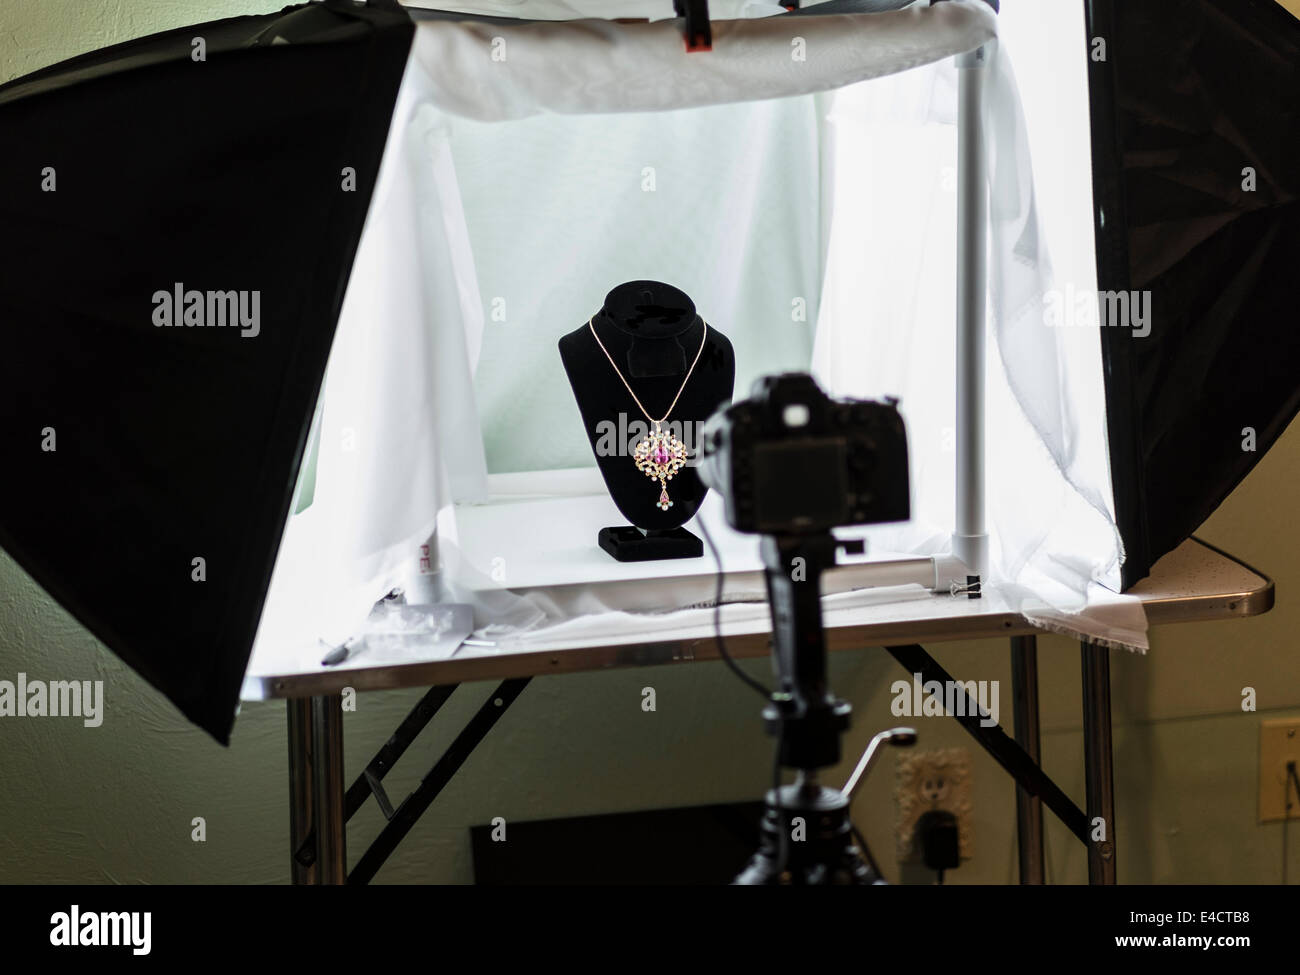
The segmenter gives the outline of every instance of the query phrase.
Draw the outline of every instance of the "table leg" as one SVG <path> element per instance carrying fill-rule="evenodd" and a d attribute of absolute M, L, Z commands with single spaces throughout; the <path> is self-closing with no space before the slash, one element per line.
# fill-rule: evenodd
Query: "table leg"
<path fill-rule="evenodd" d="M 314 799 L 311 736 L 311 700 L 305 697 L 286 700 L 289 760 L 291 882 L 295 885 L 314 885 L 316 881 L 315 869 L 316 855 L 314 839 L 310 845 L 305 845 L 312 835 Z"/>
<path fill-rule="evenodd" d="M 1109 649 L 1084 641 L 1082 645 L 1083 728 L 1086 782 L 1086 809 L 1094 835 L 1104 826 L 1104 835 L 1088 843 L 1090 884 L 1111 885 L 1116 883 L 1116 853 L 1109 669 Z"/>
<path fill-rule="evenodd" d="M 1017 743 L 1034 763 L 1041 766 L 1038 682 L 1036 636 L 1011 637 L 1012 689 L 1014 712 L 1014 736 Z M 1016 785 L 1017 827 L 1020 884 L 1041 885 L 1045 883 L 1044 869 L 1042 804 L 1040 799 L 1022 786 Z"/>
<path fill-rule="evenodd" d="M 341 696 L 336 694 L 311 698 L 312 785 L 313 789 L 316 847 L 316 884 L 326 885 L 346 883 L 346 859 L 344 793 L 343 720 Z"/>

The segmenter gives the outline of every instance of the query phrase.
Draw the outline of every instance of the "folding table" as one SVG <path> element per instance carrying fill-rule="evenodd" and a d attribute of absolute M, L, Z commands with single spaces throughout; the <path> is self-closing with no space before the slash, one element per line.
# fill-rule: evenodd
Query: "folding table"
<path fill-rule="evenodd" d="M 541 643 L 526 652 L 504 652 L 464 645 L 451 658 L 371 666 L 360 660 L 342 669 L 325 667 L 301 673 L 263 672 L 255 656 L 243 688 L 244 700 L 286 699 L 288 719 L 291 865 L 294 884 L 368 883 L 483 738 L 534 677 L 611 668 L 686 663 L 719 659 L 712 626 L 666 639 L 634 634 L 622 639 Z M 1040 769 L 1036 630 L 990 591 L 980 600 L 939 597 L 826 612 L 827 643 L 830 651 L 882 646 L 911 673 L 921 673 L 926 681 L 951 679 L 921 644 L 1005 636 L 1011 641 L 1014 712 L 1014 738 L 997 726 L 984 727 L 974 702 L 964 701 L 957 719 L 1017 782 L 1017 827 L 1021 883 L 1043 883 L 1041 804 L 1045 803 L 1088 848 L 1090 883 L 1115 884 L 1116 858 L 1108 648 L 1084 642 L 1081 648 L 1086 802 L 1082 810 Z M 1274 603 L 1273 580 L 1225 552 L 1193 537 L 1157 562 L 1151 574 L 1129 591 L 1141 600 L 1150 625 L 1242 618 L 1266 613 Z M 500 684 L 406 799 L 394 805 L 382 787 L 383 778 L 461 683 L 498 679 Z M 430 689 L 345 790 L 341 694 L 346 687 L 359 691 L 425 687 Z M 388 822 L 349 872 L 346 854 L 346 823 L 373 794 Z M 768 654 L 770 630 L 759 623 L 727 631 L 727 650 L 738 659 Z M 1091 842 L 1092 824 L 1098 816 L 1106 823 L 1105 842 Z"/>

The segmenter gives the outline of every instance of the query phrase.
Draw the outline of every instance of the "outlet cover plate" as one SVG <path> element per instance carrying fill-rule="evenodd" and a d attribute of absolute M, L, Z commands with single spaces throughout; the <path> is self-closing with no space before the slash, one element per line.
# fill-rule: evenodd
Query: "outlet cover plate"
<path fill-rule="evenodd" d="M 973 822 L 973 803 L 970 752 L 964 747 L 924 751 L 910 750 L 898 759 L 894 795 L 896 806 L 895 834 L 897 859 L 901 863 L 919 863 L 921 855 L 913 834 L 917 821 L 923 813 L 933 810 L 946 810 L 957 818 L 960 859 L 967 860 L 973 855 L 972 830 Z"/>
<path fill-rule="evenodd" d="M 1288 818 L 1286 811 L 1287 781 L 1286 766 L 1288 761 L 1295 761 L 1297 768 L 1297 776 L 1300 777 L 1300 718 L 1263 720 L 1260 727 L 1259 784 L 1259 823 L 1280 822 Z M 1297 784 L 1291 783 L 1291 809 L 1289 819 L 1300 819 L 1300 796 L 1296 792 Z"/>

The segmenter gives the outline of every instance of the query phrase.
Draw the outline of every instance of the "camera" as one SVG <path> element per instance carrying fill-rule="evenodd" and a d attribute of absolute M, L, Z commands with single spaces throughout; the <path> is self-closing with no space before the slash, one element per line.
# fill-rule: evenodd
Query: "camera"
<path fill-rule="evenodd" d="M 831 399 L 806 373 L 789 373 L 759 378 L 751 388 L 751 398 L 721 408 L 704 424 L 696 470 L 705 484 L 723 495 L 727 520 L 736 531 L 771 535 L 819 533 L 840 526 L 901 521 L 910 518 L 910 491 L 906 430 L 895 399 L 875 400 Z"/>

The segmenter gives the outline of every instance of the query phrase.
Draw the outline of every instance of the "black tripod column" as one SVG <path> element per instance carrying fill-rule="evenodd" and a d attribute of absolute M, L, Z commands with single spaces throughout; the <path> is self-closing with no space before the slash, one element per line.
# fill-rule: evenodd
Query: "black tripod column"
<path fill-rule="evenodd" d="M 735 881 L 739 884 L 869 884 L 878 881 L 854 843 L 848 794 L 819 785 L 815 771 L 840 761 L 840 735 L 848 726 L 851 708 L 829 694 L 820 601 L 821 572 L 835 564 L 836 540 L 828 532 L 803 536 L 764 536 L 761 545 L 773 624 L 773 653 L 781 687 L 763 713 L 769 733 L 779 736 L 781 765 L 798 771 L 795 783 L 768 792 L 760 849 Z"/>
<path fill-rule="evenodd" d="M 783 726 L 781 764 L 792 769 L 809 770 L 835 765 L 840 759 L 840 735 L 848 725 L 850 709 L 847 703 L 837 700 L 828 692 L 827 659 L 822 623 L 820 583 L 822 572 L 835 565 L 836 540 L 828 533 L 805 536 L 764 536 L 760 541 L 773 624 L 773 652 L 782 688 L 777 704 Z M 769 714 L 769 731 L 775 731 L 772 724 L 773 715 Z"/>

